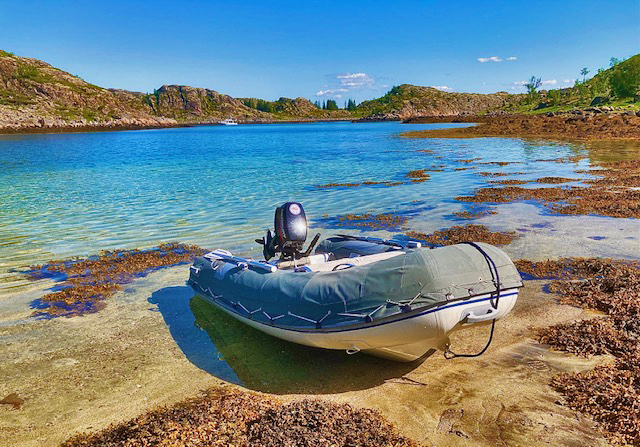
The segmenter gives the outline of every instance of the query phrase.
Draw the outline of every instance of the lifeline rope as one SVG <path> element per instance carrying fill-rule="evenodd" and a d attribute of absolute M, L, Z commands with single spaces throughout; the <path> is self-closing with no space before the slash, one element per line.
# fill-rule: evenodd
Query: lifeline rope
<path fill-rule="evenodd" d="M 464 242 L 464 243 L 472 246 L 478 250 L 483 255 L 489 266 L 489 270 L 496 286 L 495 304 L 493 300 L 493 291 L 490 296 L 490 303 L 493 309 L 497 310 L 500 298 L 500 286 L 501 286 L 498 269 L 493 260 L 480 246 L 473 242 Z M 448 348 L 444 353 L 445 359 L 453 359 L 458 357 L 467 358 L 471 358 L 478 357 L 486 352 L 490 345 L 493 338 L 496 320 L 493 318 L 489 338 L 484 348 L 479 353 L 473 354 L 459 354 L 455 353 Z M 495 272 L 495 278 L 494 275 L 494 270 Z"/>

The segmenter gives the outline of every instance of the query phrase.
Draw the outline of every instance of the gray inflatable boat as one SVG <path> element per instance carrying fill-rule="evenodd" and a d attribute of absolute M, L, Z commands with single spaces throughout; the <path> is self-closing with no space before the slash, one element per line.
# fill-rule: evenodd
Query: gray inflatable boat
<path fill-rule="evenodd" d="M 276 236 L 269 233 L 261 241 L 267 261 L 277 252 L 283 252 L 279 261 L 269 262 L 239 258 L 223 250 L 217 250 L 195 260 L 191 270 L 188 284 L 207 301 L 241 321 L 268 334 L 296 343 L 322 348 L 343 350 L 351 354 L 359 351 L 400 361 L 412 361 L 437 348 L 449 353 L 449 335 L 454 331 L 478 324 L 490 324 L 509 313 L 515 304 L 522 280 L 510 258 L 502 251 L 488 244 L 470 243 L 430 249 L 422 247 L 416 242 L 342 236 L 331 237 L 320 243 L 313 254 L 310 249 L 300 252 L 306 236 L 306 219 L 300 203 L 286 203 L 276 211 Z"/>

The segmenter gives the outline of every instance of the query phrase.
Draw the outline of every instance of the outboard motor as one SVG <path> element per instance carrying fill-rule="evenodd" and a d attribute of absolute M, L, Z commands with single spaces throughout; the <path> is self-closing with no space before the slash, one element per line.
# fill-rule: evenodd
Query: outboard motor
<path fill-rule="evenodd" d="M 307 237 L 307 219 L 303 208 L 301 204 L 297 202 L 287 202 L 275 209 L 274 223 L 275 231 L 275 235 L 268 229 L 266 235 L 262 240 L 256 239 L 257 242 L 263 244 L 263 253 L 266 261 L 270 259 L 278 252 L 282 253 L 281 259 L 297 259 L 308 255 L 319 237 L 319 233 L 314 239 L 312 243 L 306 252 L 302 253 L 303 246 Z"/>

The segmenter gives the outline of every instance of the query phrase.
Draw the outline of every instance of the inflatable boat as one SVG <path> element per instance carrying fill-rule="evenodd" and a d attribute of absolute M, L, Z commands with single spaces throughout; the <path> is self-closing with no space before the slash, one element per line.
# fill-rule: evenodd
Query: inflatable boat
<path fill-rule="evenodd" d="M 449 334 L 474 325 L 491 324 L 491 334 L 483 352 L 489 345 L 496 320 L 508 314 L 515 304 L 523 281 L 507 254 L 492 245 L 472 242 L 436 248 L 421 247 L 420 242 L 340 235 L 333 236 L 317 244 L 320 234 L 316 235 L 307 250 L 302 251 L 307 235 L 307 222 L 301 203 L 289 202 L 276 209 L 274 234 L 268 229 L 266 236 L 256 241 L 263 246 L 264 261 L 242 258 L 219 249 L 198 258 L 190 268 L 189 285 L 205 300 L 246 324 L 273 336 L 299 344 L 322 348 L 343 350 L 350 354 L 361 352 L 400 361 L 413 361 L 435 350 L 441 350 L 451 357 Z M 279 252 L 279 260 L 270 261 Z"/>

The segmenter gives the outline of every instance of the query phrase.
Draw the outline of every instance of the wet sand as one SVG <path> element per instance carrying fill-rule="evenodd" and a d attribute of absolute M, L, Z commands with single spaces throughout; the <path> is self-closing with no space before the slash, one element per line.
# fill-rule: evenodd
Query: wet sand
<path fill-rule="evenodd" d="M 543 282 L 529 281 L 512 315 L 498 323 L 495 341 L 487 354 L 477 359 L 445 360 L 441 354 L 410 364 L 393 363 L 363 355 L 350 357 L 345 354 L 301 347 L 282 342 L 270 344 L 266 335 L 262 346 L 245 346 L 248 358 L 257 352 L 288 363 L 250 369 L 249 389 L 274 393 L 287 400 L 312 396 L 377 409 L 397 425 L 401 433 L 429 445 L 535 445 L 607 445 L 592 427 L 592 423 L 571 410 L 555 403 L 561 397 L 548 386 L 550 378 L 559 372 L 591 369 L 599 359 L 584 360 L 567 354 L 551 352 L 534 341 L 534 329 L 587 316 L 584 310 L 559 304 L 542 290 Z M 160 405 L 171 404 L 223 382 L 218 376 L 230 381 L 244 380 L 216 359 L 216 348 L 207 345 L 207 332 L 194 328 L 188 306 L 193 294 L 184 284 L 188 267 L 180 266 L 151 274 L 118 293 L 100 313 L 72 318 L 62 318 L 1 327 L 3 368 L 0 373 L 0 396 L 16 393 L 25 401 L 19 411 L 7 405 L 0 406 L 0 445 L 31 446 L 55 446 L 77 432 L 99 430 L 111 423 L 127 420 Z M 489 330 L 483 326 L 453 336 L 453 348 L 460 352 L 474 352 L 483 346 Z M 319 364 L 335 363 L 337 368 L 310 368 L 289 363 L 297 359 L 316 358 Z M 279 377 L 275 368 L 298 368 L 300 375 Z M 212 358 L 199 358 L 188 346 L 200 345 Z M 250 343 L 262 340 L 260 332 L 239 334 Z M 234 324 L 227 320 L 212 321 L 214 325 Z M 238 352 L 236 362 L 250 362 Z M 232 363 L 241 374 L 243 369 Z"/>

